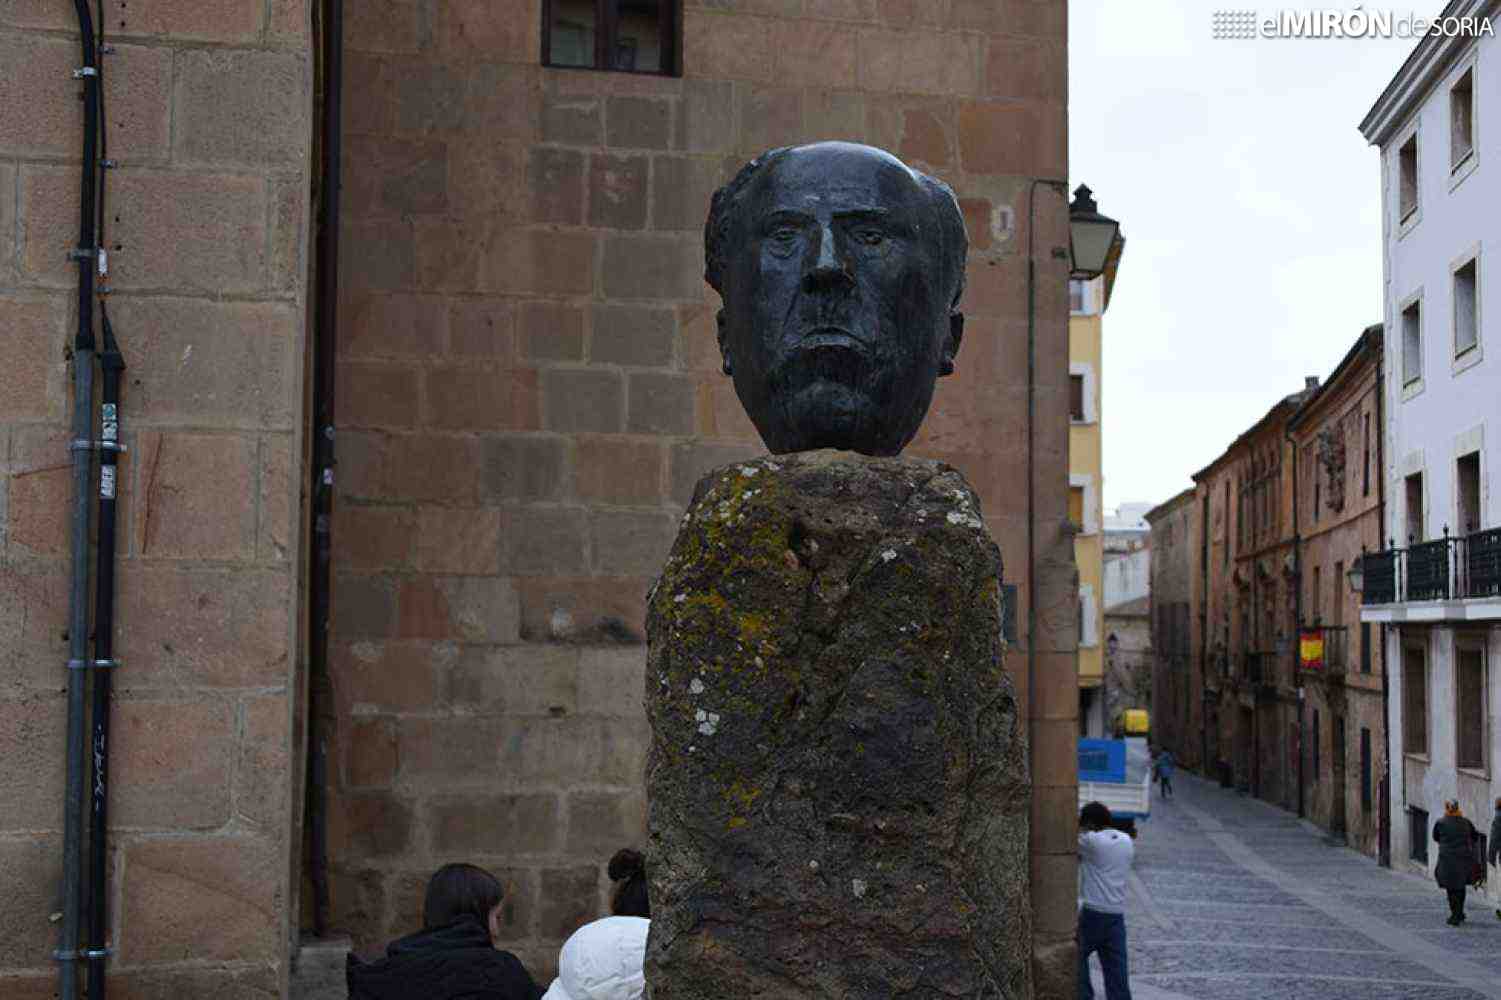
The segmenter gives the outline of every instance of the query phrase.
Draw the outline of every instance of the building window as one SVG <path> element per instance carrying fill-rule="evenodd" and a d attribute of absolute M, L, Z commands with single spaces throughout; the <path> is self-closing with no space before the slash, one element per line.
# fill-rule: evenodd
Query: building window
<path fill-rule="evenodd" d="M 1315 524 L 1318 522 L 1321 509 L 1321 481 L 1320 472 L 1316 460 L 1313 464 L 1313 491 L 1312 520 Z"/>
<path fill-rule="evenodd" d="M 1069 284 L 1069 304 L 1071 313 L 1085 313 L 1087 304 L 1086 283 L 1080 279 L 1070 279 Z"/>
<path fill-rule="evenodd" d="M 1360 672 L 1367 675 L 1371 673 L 1372 665 L 1370 622 L 1362 621 L 1360 627 Z"/>
<path fill-rule="evenodd" d="M 1360 733 L 1360 800 L 1362 812 L 1369 812 L 1372 806 L 1372 747 L 1371 732 L 1369 728 L 1362 727 Z"/>
<path fill-rule="evenodd" d="M 1457 493 L 1457 526 L 1460 534 L 1468 534 L 1479 530 L 1482 523 L 1480 503 L 1480 453 L 1476 451 L 1460 457 L 1456 463 Z"/>
<path fill-rule="evenodd" d="M 1404 648 L 1402 669 L 1403 681 L 1403 751 L 1410 754 L 1426 754 L 1428 750 L 1428 693 L 1425 649 L 1419 645 L 1412 645 Z"/>
<path fill-rule="evenodd" d="M 543 49 L 545 65 L 665 75 L 678 75 L 677 44 L 680 0 L 543 0 Z"/>
<path fill-rule="evenodd" d="M 1336 628 L 1342 628 L 1344 619 L 1343 610 L 1344 603 L 1342 587 L 1345 580 L 1345 564 L 1341 561 L 1335 561 L 1332 582 L 1334 590 L 1331 611 L 1332 625 Z M 1340 653 L 1343 655 L 1343 645 Z"/>
<path fill-rule="evenodd" d="M 1405 477 L 1405 493 L 1408 542 L 1422 541 L 1424 537 L 1423 482 L 1422 473 L 1414 473 Z"/>
<path fill-rule="evenodd" d="M 1457 685 L 1456 690 L 1457 731 L 1456 735 L 1457 767 L 1486 770 L 1486 670 L 1484 645 L 1469 641 L 1456 644 Z"/>
<path fill-rule="evenodd" d="M 1082 532 L 1084 525 L 1085 495 L 1084 487 L 1079 486 L 1071 486 L 1069 490 L 1068 503 L 1068 518 Z"/>
<path fill-rule="evenodd" d="M 1451 170 L 1459 167 L 1473 153 L 1473 70 L 1468 70 L 1450 90 L 1451 154 Z"/>
<path fill-rule="evenodd" d="M 1453 272 L 1453 297 L 1454 352 L 1457 357 L 1476 347 L 1478 343 L 1477 259 L 1472 258 Z"/>
<path fill-rule="evenodd" d="M 1402 337 L 1402 362 L 1403 384 L 1408 386 L 1422 378 L 1421 300 L 1416 300 L 1403 309 L 1401 321 Z"/>
<path fill-rule="evenodd" d="M 1417 136 L 1415 132 L 1399 149 L 1398 158 L 1399 186 L 1399 222 L 1405 222 L 1416 210 L 1418 202 Z"/>
<path fill-rule="evenodd" d="M 1231 495 L 1231 483 L 1227 478 L 1224 491 L 1224 515 L 1225 521 L 1224 540 L 1223 565 L 1228 567 L 1230 557 L 1231 541 L 1231 527 L 1230 523 L 1231 509 L 1230 499 Z"/>
<path fill-rule="evenodd" d="M 1316 565 L 1312 568 L 1309 610 L 1310 618 L 1314 624 L 1321 624 L 1321 567 Z"/>
<path fill-rule="evenodd" d="M 1082 422 L 1086 419 L 1085 412 L 1085 377 L 1081 374 L 1069 374 L 1069 393 L 1070 417 L 1073 421 Z"/>
<path fill-rule="evenodd" d="M 1409 859 L 1426 864 L 1428 860 L 1428 841 L 1430 834 L 1428 822 L 1428 811 L 1409 807 Z"/>
<path fill-rule="evenodd" d="M 1370 489 L 1370 468 L 1371 452 L 1370 429 L 1370 414 L 1366 412 L 1363 416 L 1363 469 L 1362 480 L 1363 484 L 1362 495 L 1368 497 Z"/>

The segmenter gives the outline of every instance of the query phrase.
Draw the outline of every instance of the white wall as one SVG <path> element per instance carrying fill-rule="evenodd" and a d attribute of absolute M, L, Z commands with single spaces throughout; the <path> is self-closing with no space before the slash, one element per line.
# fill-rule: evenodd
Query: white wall
<path fill-rule="evenodd" d="M 1501 433 L 1501 199 L 1501 46 L 1491 37 L 1479 39 L 1437 83 L 1417 113 L 1398 130 L 1382 152 L 1385 262 L 1387 536 L 1405 545 L 1407 516 L 1403 478 L 1412 471 L 1423 472 L 1426 538 L 1440 537 L 1445 524 L 1457 535 L 1455 458 L 1481 445 L 1482 527 L 1501 525 L 1497 491 L 1484 489 L 1496 456 L 1496 436 Z M 1455 370 L 1451 265 L 1477 245 L 1479 249 L 1479 362 L 1461 370 Z M 1450 86 L 1473 66 L 1475 165 L 1450 174 Z M 1401 305 L 1420 292 L 1422 305 L 1422 387 L 1403 387 Z M 1398 220 L 1399 149 L 1414 132 L 1418 138 L 1418 209 L 1405 225 Z"/>
<path fill-rule="evenodd" d="M 1103 568 L 1104 609 L 1108 610 L 1116 605 L 1147 596 L 1150 592 L 1150 549 L 1141 549 L 1130 553 L 1106 553 Z"/>

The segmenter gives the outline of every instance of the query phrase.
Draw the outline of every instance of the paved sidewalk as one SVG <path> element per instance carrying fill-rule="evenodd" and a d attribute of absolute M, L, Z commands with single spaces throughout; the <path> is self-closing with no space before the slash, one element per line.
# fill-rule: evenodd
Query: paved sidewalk
<path fill-rule="evenodd" d="M 1372 859 L 1327 841 L 1320 831 L 1275 807 L 1225 790 L 1179 771 L 1174 800 L 1154 799 L 1152 819 L 1141 827 L 1127 913 L 1132 992 L 1137 1000 L 1501 1000 L 1501 923 L 1491 902 L 1471 891 L 1466 925 L 1449 928 L 1445 896 L 1429 879 L 1379 868 Z M 1096 997 L 1105 998 L 1097 964 L 1091 962 Z"/>

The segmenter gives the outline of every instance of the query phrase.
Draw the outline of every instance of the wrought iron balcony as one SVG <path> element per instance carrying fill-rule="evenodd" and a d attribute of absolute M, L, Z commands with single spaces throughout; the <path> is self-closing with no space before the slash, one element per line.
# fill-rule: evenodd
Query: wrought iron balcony
<path fill-rule="evenodd" d="M 1446 526 L 1443 538 L 1363 554 L 1360 564 L 1362 603 L 1367 605 L 1501 596 L 1501 528 L 1484 529 L 1462 536 L 1450 536 Z"/>

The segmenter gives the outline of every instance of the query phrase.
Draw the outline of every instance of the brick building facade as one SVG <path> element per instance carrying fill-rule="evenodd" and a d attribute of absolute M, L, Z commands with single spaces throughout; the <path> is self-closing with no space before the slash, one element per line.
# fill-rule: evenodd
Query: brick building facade
<path fill-rule="evenodd" d="M 1217 775 L 1227 770 L 1233 783 L 1255 795 L 1288 808 L 1296 807 L 1297 703 L 1294 668 L 1297 578 L 1294 554 L 1292 462 L 1286 431 L 1288 421 L 1318 383 L 1310 378 L 1304 391 L 1280 399 L 1256 424 L 1239 436 L 1221 456 L 1194 476 L 1200 513 L 1210 527 L 1200 535 L 1199 579 L 1194 587 L 1190 615 L 1195 621 L 1204 682 L 1205 724 L 1199 753 Z"/>
<path fill-rule="evenodd" d="M 1385 811 L 1386 726 L 1380 625 L 1360 621 L 1360 598 L 1347 576 L 1363 555 L 1382 548 L 1383 499 L 1380 395 L 1382 362 L 1382 328 L 1379 324 L 1364 331 L 1324 384 L 1308 399 L 1289 424 L 1297 470 L 1296 530 L 1301 572 L 1300 621 L 1322 643 L 1322 662 L 1316 668 L 1299 670 L 1299 685 L 1304 689 L 1304 812 L 1309 818 L 1369 855 L 1377 856 Z"/>
<path fill-rule="evenodd" d="M 1203 674 L 1198 670 L 1199 658 L 1193 655 L 1192 598 L 1193 561 L 1198 551 L 1196 510 L 1199 499 L 1191 488 L 1146 513 L 1145 519 L 1151 526 L 1150 601 L 1152 664 L 1152 729 L 1154 741 L 1173 750 L 1181 765 L 1200 770 L 1203 764 L 1201 733 L 1203 726 Z"/>
<path fill-rule="evenodd" d="M 166 3 L 120 16 L 108 75 L 117 273 L 112 311 L 126 349 L 130 538 L 120 585 L 116 885 L 114 973 L 150 991 L 284 996 L 309 892 L 301 826 L 304 659 L 306 391 L 317 337 L 337 334 L 337 457 L 329 688 L 312 735 L 330 748 L 328 856 L 333 925 L 362 949 L 414 926 L 423 879 L 443 860 L 472 859 L 501 872 L 510 890 L 505 943 L 546 976 L 566 933 L 603 910 L 608 853 L 642 838 L 642 604 L 694 481 L 708 467 L 762 450 L 718 365 L 712 294 L 702 280 L 701 226 L 711 191 L 754 152 L 811 138 L 844 138 L 879 144 L 955 186 L 971 233 L 966 335 L 955 375 L 943 381 L 912 453 L 953 462 L 978 490 L 1019 599 L 1020 640 L 1007 659 L 1035 733 L 1033 877 L 1040 997 L 1073 995 L 1076 587 L 1066 507 L 1068 403 L 1066 264 L 1050 252 L 1068 244 L 1064 201 L 1038 188 L 1037 636 L 1026 635 L 1028 505 L 1018 472 L 1026 457 L 1026 229 L 1030 177 L 1067 177 L 1065 5 L 1047 0 L 684 2 L 678 25 L 680 75 L 544 67 L 541 1 L 403 0 L 345 7 L 338 330 L 318 331 L 308 317 L 319 9 L 275 3 Z M 0 306 L 25 348 L 0 380 L 4 573 L 0 575 L 0 788 L 23 807 L 0 816 L 0 885 L 30 905 L 5 918 L 0 964 L 6 995 L 49 995 L 61 777 L 66 476 L 64 437 L 69 228 L 77 214 L 76 32 L 69 5 L 35 1 L 0 7 L 0 41 L 20 67 L 0 108 L 0 208 Z M 1039 691 L 1026 691 L 1027 655 L 1035 654 Z"/>

